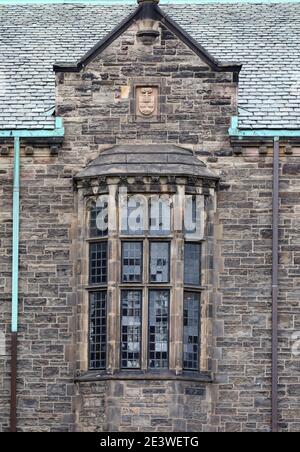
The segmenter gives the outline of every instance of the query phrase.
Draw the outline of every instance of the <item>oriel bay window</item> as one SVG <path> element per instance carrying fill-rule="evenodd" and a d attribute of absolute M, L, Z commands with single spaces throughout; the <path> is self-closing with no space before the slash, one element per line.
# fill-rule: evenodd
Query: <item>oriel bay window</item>
<path fill-rule="evenodd" d="M 205 364 L 208 360 L 206 352 L 207 315 L 210 301 L 209 292 L 213 286 L 212 270 L 214 189 L 216 178 L 201 163 L 197 171 L 205 176 L 187 177 L 173 175 L 173 166 L 168 175 L 124 176 L 109 175 L 93 178 L 90 166 L 83 174 L 92 180 L 78 183 L 80 195 L 84 201 L 80 218 L 82 243 L 82 274 L 79 278 L 81 282 L 82 298 L 80 305 L 79 325 L 83 327 L 81 336 L 86 348 L 80 348 L 80 362 L 87 362 L 85 369 L 100 371 L 109 375 L 119 372 L 143 373 L 194 372 L 205 370 Z M 183 153 L 183 167 L 188 168 L 187 161 L 194 159 L 189 171 L 195 171 L 196 158 L 191 157 L 190 151 L 180 150 L 176 160 Z M 123 155 L 121 164 L 114 164 L 113 171 L 120 167 L 123 173 L 131 170 L 128 165 L 124 170 L 122 166 L 127 159 Z M 211 188 L 205 188 L 204 182 L 206 177 L 211 177 Z M 160 167 L 167 171 L 168 164 L 163 163 Z M 118 157 L 114 150 L 113 157 L 117 163 Z M 88 359 L 81 357 L 84 350 Z M 130 159 L 140 158 L 133 154 Z M 160 159 L 161 155 L 157 153 L 155 158 Z M 173 154 L 166 159 L 173 160 Z"/>
<path fill-rule="evenodd" d="M 174 286 L 182 279 L 182 312 L 182 370 L 199 371 L 201 338 L 201 277 L 202 241 L 184 241 L 185 233 L 181 233 L 179 242 L 174 240 L 175 231 L 171 229 L 175 213 L 170 198 L 168 202 L 164 201 L 160 208 L 156 197 L 155 202 L 149 197 L 151 214 L 147 219 L 149 223 L 149 233 L 145 230 L 141 233 L 140 223 L 145 225 L 139 196 L 136 207 L 139 211 L 139 215 L 134 214 L 137 221 L 135 235 L 134 220 L 130 225 L 130 230 L 116 232 L 120 258 L 116 257 L 119 267 L 119 279 L 114 282 L 117 288 L 120 318 L 118 335 L 119 353 L 119 366 L 121 370 L 141 370 L 146 368 L 150 371 L 168 370 L 170 366 L 170 353 L 171 347 L 170 332 L 175 326 L 170 325 L 176 311 L 174 292 Z M 90 210 L 89 265 L 89 369 L 94 370 L 105 370 L 107 365 L 109 336 L 108 325 L 109 300 L 108 293 L 108 285 L 111 280 L 109 273 L 109 241 L 110 235 L 107 216 L 108 203 L 94 204 Z M 129 211 L 134 212 L 134 199 L 130 199 L 128 203 L 130 207 Z M 178 243 L 182 249 L 178 256 Z M 158 224 L 155 234 L 153 227 Z M 182 267 L 182 277 L 178 271 Z M 155 210 L 158 216 L 155 220 Z"/>

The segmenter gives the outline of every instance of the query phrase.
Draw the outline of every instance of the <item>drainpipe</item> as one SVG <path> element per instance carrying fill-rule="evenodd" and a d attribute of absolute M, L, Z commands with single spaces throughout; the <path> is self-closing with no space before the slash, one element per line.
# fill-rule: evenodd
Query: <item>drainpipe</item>
<path fill-rule="evenodd" d="M 12 260 L 13 258 L 12 267 L 12 297 L 11 332 L 11 405 L 10 410 L 11 412 L 10 427 L 11 432 L 16 432 L 16 425 L 17 421 L 16 416 L 17 374 L 17 356 L 18 322 L 18 282 L 19 274 L 18 276 L 19 264 L 19 206 L 20 184 L 20 137 L 14 137 L 14 159 L 13 182 L 13 241 Z"/>
<path fill-rule="evenodd" d="M 234 116 L 232 119 L 229 131 L 229 135 L 242 141 L 245 138 L 257 139 L 260 141 L 268 138 L 273 140 L 273 184 L 272 213 L 273 217 L 272 222 L 272 308 L 272 396 L 272 411 L 271 428 L 274 433 L 278 432 L 278 280 L 279 258 L 279 184 L 280 138 L 300 138 L 300 130 L 292 129 L 288 130 L 282 129 L 275 130 L 267 129 L 259 129 L 255 130 L 243 129 L 239 129 L 238 124 L 238 117 Z"/>
<path fill-rule="evenodd" d="M 0 138 L 8 139 L 13 137 L 14 141 L 14 158 L 13 181 L 13 232 L 12 255 L 12 298 L 11 321 L 11 383 L 10 406 L 10 432 L 17 432 L 17 361 L 18 339 L 18 309 L 19 287 L 19 243 L 20 221 L 20 142 L 21 138 L 39 139 L 44 138 L 60 138 L 64 136 L 64 131 L 62 119 L 57 117 L 55 123 L 55 128 L 51 130 L 0 130 Z"/>
<path fill-rule="evenodd" d="M 273 172 L 273 203 L 272 246 L 272 324 L 272 432 L 277 433 L 278 431 L 278 274 L 279 252 L 279 152 L 280 148 L 279 143 L 279 138 L 275 136 L 274 141 Z"/>

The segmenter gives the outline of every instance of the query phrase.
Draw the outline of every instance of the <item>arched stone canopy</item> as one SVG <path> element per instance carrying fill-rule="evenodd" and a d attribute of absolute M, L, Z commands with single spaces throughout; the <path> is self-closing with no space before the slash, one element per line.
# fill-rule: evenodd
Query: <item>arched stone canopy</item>
<path fill-rule="evenodd" d="M 197 158 L 191 150 L 172 145 L 118 145 L 104 151 L 83 170 L 76 175 L 75 179 L 80 179 L 91 178 L 99 176 L 110 176 L 125 175 L 129 176 L 140 175 L 160 175 L 191 176 L 215 180 L 219 179 L 218 175 L 209 170 L 204 163 Z"/>

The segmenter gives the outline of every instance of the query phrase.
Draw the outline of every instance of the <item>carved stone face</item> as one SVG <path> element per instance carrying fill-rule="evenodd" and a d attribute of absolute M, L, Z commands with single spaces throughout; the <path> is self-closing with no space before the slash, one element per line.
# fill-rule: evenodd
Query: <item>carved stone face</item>
<path fill-rule="evenodd" d="M 155 88 L 151 87 L 140 87 L 138 90 L 137 103 L 138 111 L 141 115 L 146 116 L 150 116 L 155 114 L 157 109 L 157 91 Z"/>

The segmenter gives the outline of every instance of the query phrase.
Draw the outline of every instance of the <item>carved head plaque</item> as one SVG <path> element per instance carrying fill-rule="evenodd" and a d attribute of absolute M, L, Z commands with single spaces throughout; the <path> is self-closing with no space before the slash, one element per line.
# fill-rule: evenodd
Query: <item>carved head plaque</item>
<path fill-rule="evenodd" d="M 158 88 L 149 86 L 143 86 L 137 88 L 137 105 L 136 112 L 138 116 L 149 117 L 157 115 L 158 105 Z"/>

